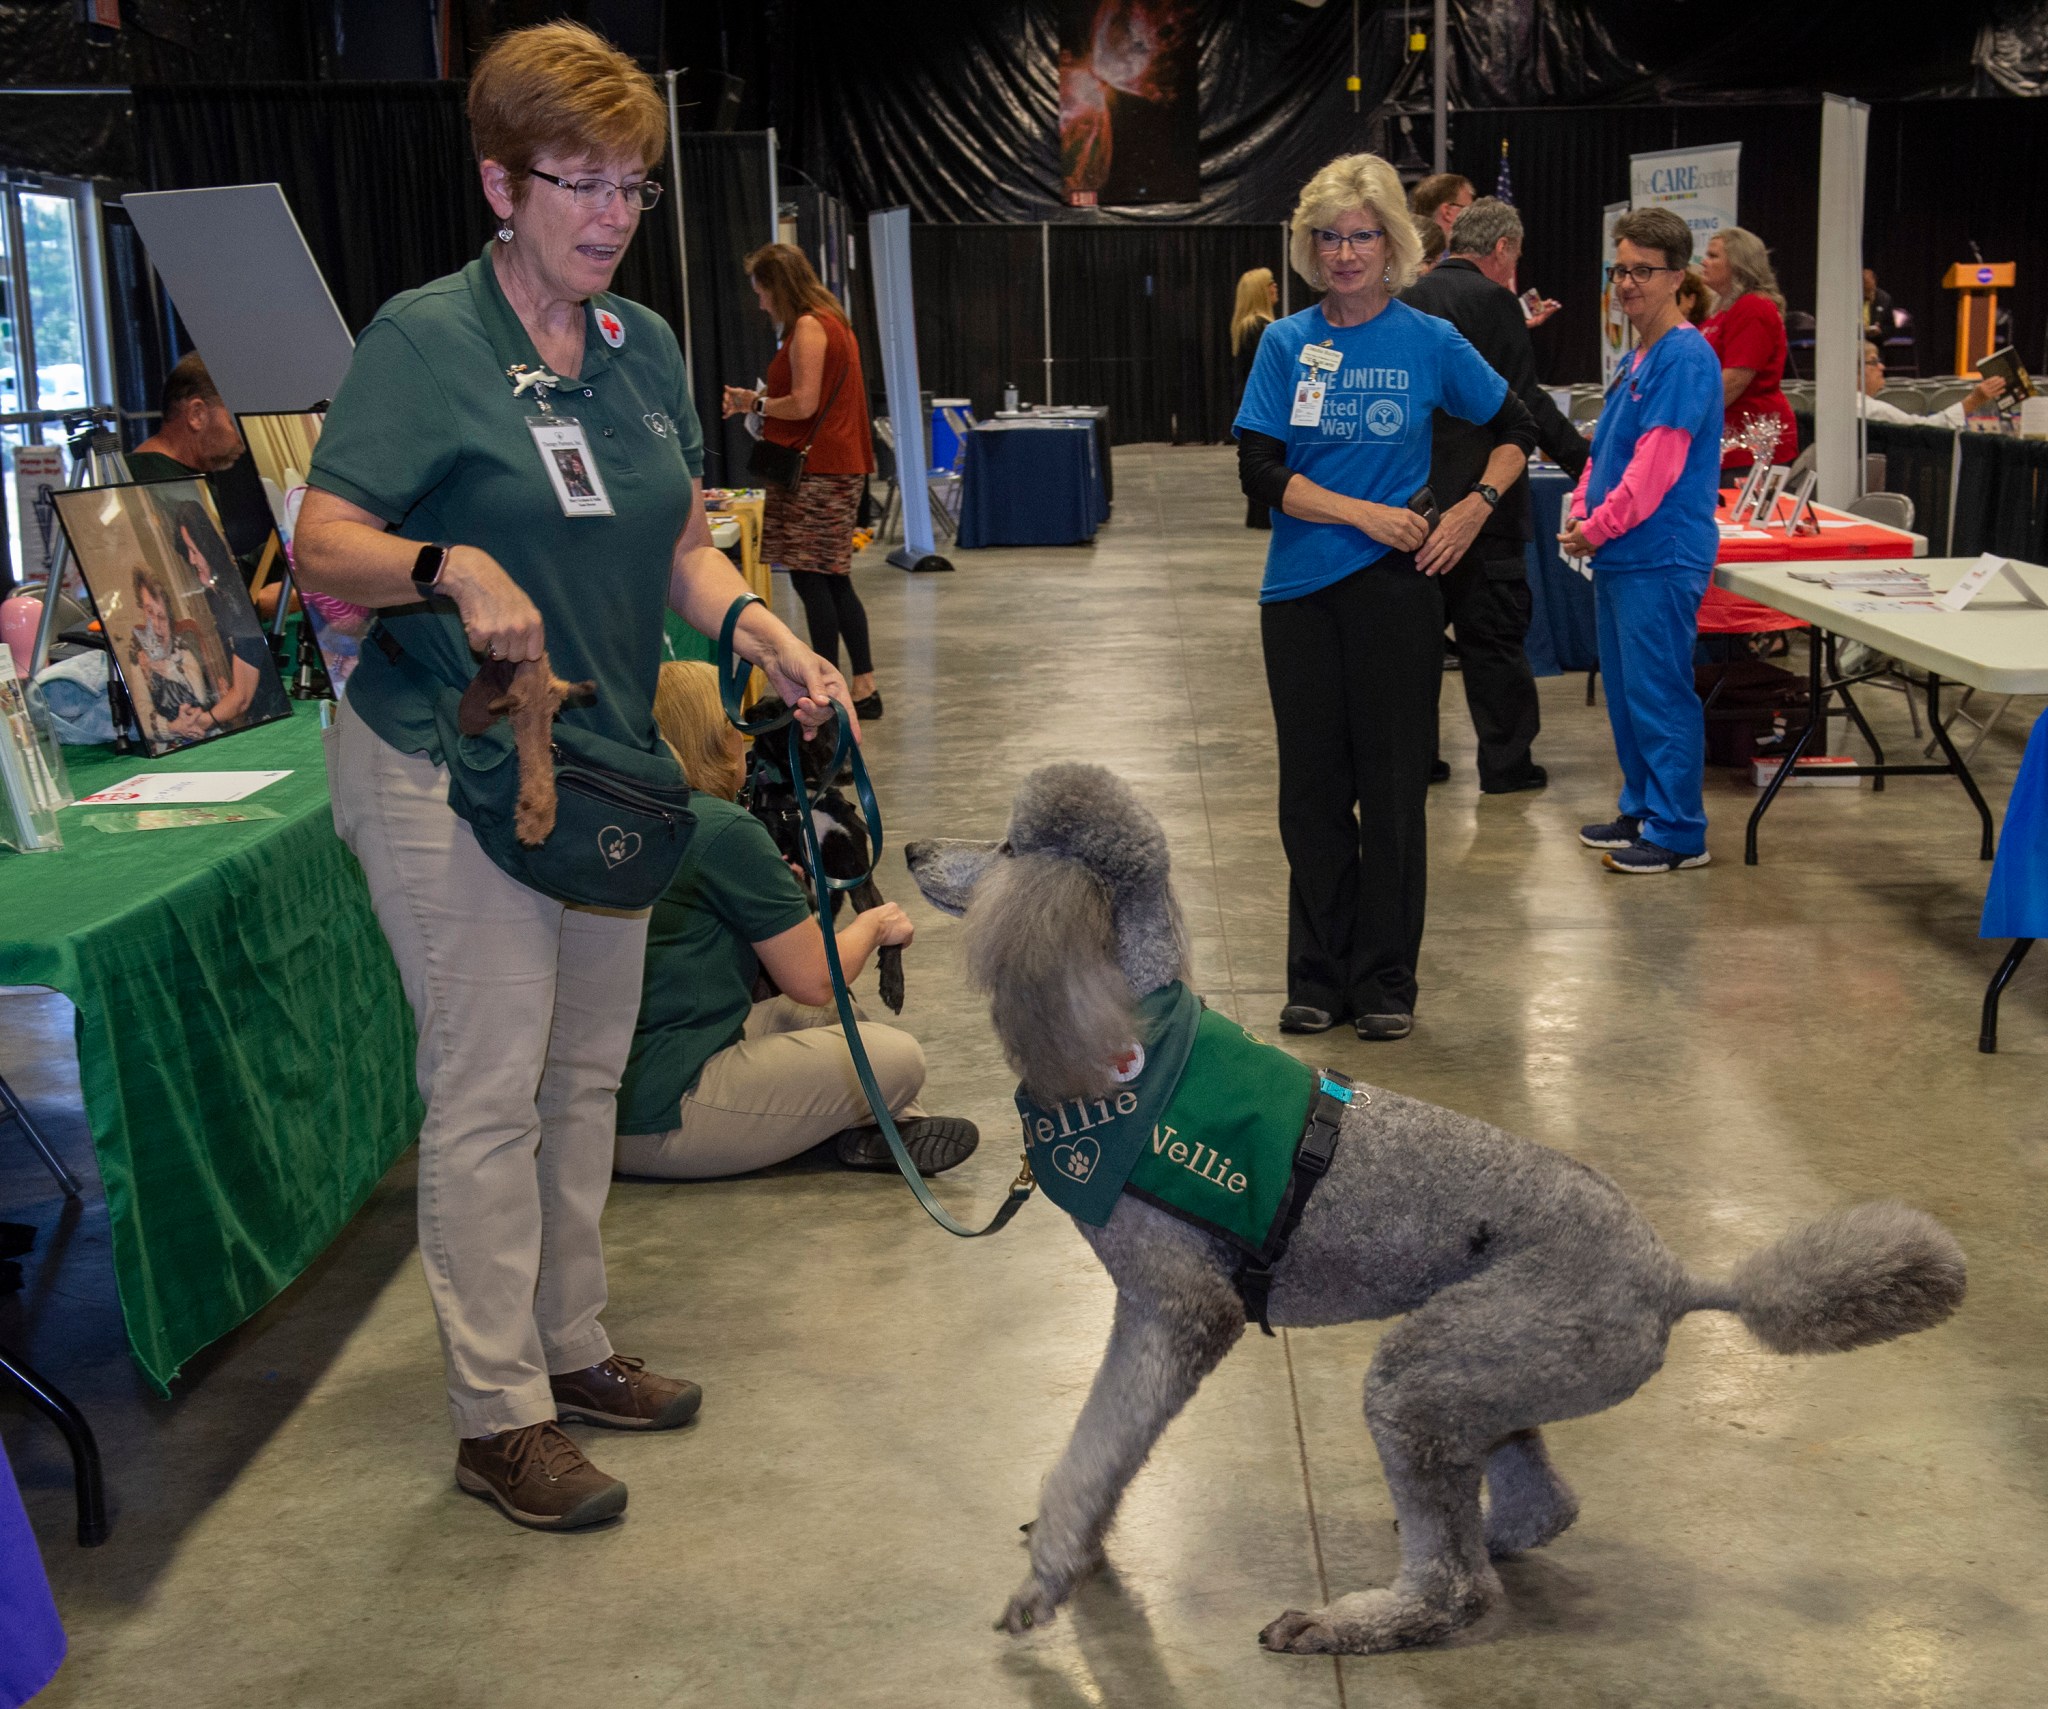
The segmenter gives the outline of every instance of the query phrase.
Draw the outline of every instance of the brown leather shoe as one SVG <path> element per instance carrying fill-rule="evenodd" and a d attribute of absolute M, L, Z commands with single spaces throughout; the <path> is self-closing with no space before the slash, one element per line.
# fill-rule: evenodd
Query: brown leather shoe
<path fill-rule="evenodd" d="M 559 1417 L 615 1428 L 653 1431 L 679 1427 L 695 1416 L 701 1404 L 702 1390 L 696 1383 L 648 1373 L 641 1359 L 615 1355 L 601 1364 L 549 1378 Z"/>
<path fill-rule="evenodd" d="M 596 1468 L 555 1421 L 546 1421 L 521 1429 L 460 1441 L 455 1476 L 462 1490 L 493 1502 L 508 1518 L 521 1525 L 544 1530 L 580 1529 L 616 1517 L 627 1506 L 627 1485 Z"/>

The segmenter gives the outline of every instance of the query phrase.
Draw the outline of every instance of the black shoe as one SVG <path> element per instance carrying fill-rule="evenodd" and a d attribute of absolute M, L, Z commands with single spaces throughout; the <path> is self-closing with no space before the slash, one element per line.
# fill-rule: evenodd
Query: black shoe
<path fill-rule="evenodd" d="M 1283 1033 L 1310 1034 L 1325 1032 L 1337 1024 L 1337 1017 L 1328 1011 L 1309 1005 L 1291 1003 L 1283 1007 L 1279 1017 L 1279 1028 Z"/>
<path fill-rule="evenodd" d="M 1548 781 L 1547 771 L 1543 766 L 1532 763 L 1521 772 L 1500 783 L 1482 785 L 1482 793 L 1503 794 L 1546 788 Z"/>
<path fill-rule="evenodd" d="M 884 706 L 882 697 L 878 691 L 853 702 L 853 711 L 862 720 L 878 719 L 884 715 Z"/>
<path fill-rule="evenodd" d="M 1440 759 L 1434 759 L 1432 763 L 1430 777 L 1431 785 L 1448 781 L 1452 774 L 1448 763 Z"/>
<path fill-rule="evenodd" d="M 1357 1038 L 1370 1042 L 1383 1042 L 1403 1039 L 1410 1035 L 1413 1025 L 1412 1014 L 1404 1011 L 1389 1009 L 1382 1012 L 1358 1015 L 1354 1022 Z"/>
<path fill-rule="evenodd" d="M 902 1121 L 897 1127 L 908 1153 L 923 1175 L 932 1175 L 946 1171 L 964 1161 L 978 1148 L 979 1134 L 975 1124 L 963 1118 L 925 1117 Z M 893 1156 L 879 1125 L 848 1128 L 834 1137 L 835 1150 L 842 1165 L 856 1170 L 886 1171 L 896 1167 Z"/>
<path fill-rule="evenodd" d="M 1611 822 L 1581 827 L 1579 839 L 1585 846 L 1598 849 L 1624 849 L 1633 845 L 1640 835 L 1642 820 L 1624 813 Z"/>

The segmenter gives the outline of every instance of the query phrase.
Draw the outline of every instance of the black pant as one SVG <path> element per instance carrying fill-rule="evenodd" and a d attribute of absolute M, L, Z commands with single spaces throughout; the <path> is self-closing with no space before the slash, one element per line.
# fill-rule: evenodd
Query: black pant
<path fill-rule="evenodd" d="M 1540 728 L 1539 700 L 1524 648 L 1532 611 L 1524 555 L 1480 557 L 1495 543 L 1481 539 L 1462 561 L 1441 578 L 1447 618 L 1457 642 L 1466 700 L 1478 738 L 1478 772 L 1482 789 L 1503 790 L 1526 778 L 1532 763 L 1531 748 Z"/>
<path fill-rule="evenodd" d="M 1261 606 L 1262 643 L 1278 738 L 1280 831 L 1290 867 L 1288 999 L 1345 1016 L 1413 1010 L 1426 900 L 1426 811 L 1445 618 L 1440 583 L 1416 571 L 1411 556 L 1391 553 L 1329 588 Z"/>
<path fill-rule="evenodd" d="M 791 571 L 791 580 L 805 611 L 811 646 L 823 658 L 836 664 L 842 635 L 849 663 L 849 675 L 865 675 L 873 671 L 866 614 L 850 575 L 808 571 Z"/>

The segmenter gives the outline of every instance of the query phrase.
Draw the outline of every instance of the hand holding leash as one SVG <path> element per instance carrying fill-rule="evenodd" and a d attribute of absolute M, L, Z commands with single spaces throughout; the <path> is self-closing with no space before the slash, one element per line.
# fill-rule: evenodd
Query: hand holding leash
<path fill-rule="evenodd" d="M 968 1228 L 951 1217 L 930 1191 L 909 1154 L 881 1092 L 862 1041 L 838 950 L 831 905 L 833 892 L 850 891 L 870 879 L 879 864 L 884 843 L 883 820 L 856 740 L 857 726 L 849 707 L 827 698 L 823 710 L 837 720 L 834 750 L 824 775 L 835 777 L 843 765 L 852 767 L 856 796 L 870 833 L 870 865 L 863 874 L 836 879 L 827 874 L 802 765 L 798 713 L 787 711 L 748 720 L 742 706 L 749 668 L 733 649 L 741 613 L 759 597 L 749 592 L 733 601 L 720 628 L 717 665 L 723 707 L 730 722 L 742 733 L 760 739 L 779 729 L 786 731 L 786 769 L 795 797 L 806 860 L 811 872 L 835 1005 L 865 1098 L 897 1166 L 924 1210 L 946 1231 L 961 1238 L 977 1238 L 1000 1231 L 1031 1196 L 1035 1183 L 1027 1161 L 991 1220 L 981 1229 Z"/>

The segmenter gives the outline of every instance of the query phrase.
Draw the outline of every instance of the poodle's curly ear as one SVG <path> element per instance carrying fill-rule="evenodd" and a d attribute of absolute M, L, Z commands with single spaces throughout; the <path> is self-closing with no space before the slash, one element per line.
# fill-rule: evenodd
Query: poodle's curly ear
<path fill-rule="evenodd" d="M 1076 860 L 1028 853 L 994 864 L 978 887 L 966 917 L 969 977 L 977 987 L 990 993 L 992 1020 L 1009 1062 L 1032 1097 L 1043 1103 L 1102 1095 L 1111 1088 L 1111 1060 L 1138 1036 L 1133 990 L 1118 964 L 1110 898 L 1102 882 Z"/>

